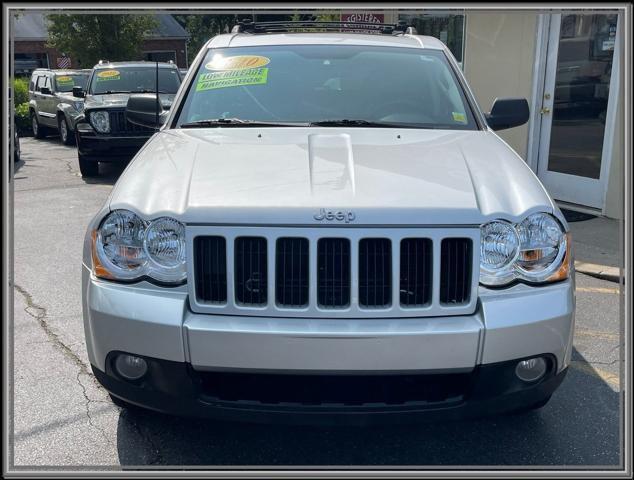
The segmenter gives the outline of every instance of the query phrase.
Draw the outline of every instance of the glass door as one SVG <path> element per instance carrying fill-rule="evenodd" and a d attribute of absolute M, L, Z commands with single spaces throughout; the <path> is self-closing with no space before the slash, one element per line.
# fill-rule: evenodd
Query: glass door
<path fill-rule="evenodd" d="M 541 126 L 538 168 L 538 176 L 555 199 L 596 208 L 602 208 L 609 158 L 606 152 L 610 142 L 606 142 L 606 123 L 613 113 L 616 93 L 618 80 L 614 62 L 617 45 L 617 13 L 575 13 L 551 15 L 550 29 L 541 115 Z"/>

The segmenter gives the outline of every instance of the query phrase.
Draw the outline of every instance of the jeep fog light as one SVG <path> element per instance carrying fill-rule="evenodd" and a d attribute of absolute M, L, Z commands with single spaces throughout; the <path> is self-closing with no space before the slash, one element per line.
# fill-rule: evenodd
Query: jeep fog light
<path fill-rule="evenodd" d="M 538 380 L 546 373 L 547 365 L 543 357 L 536 357 L 529 359 L 520 361 L 517 365 L 515 371 L 516 374 L 519 379 L 525 382 L 532 382 Z"/>
<path fill-rule="evenodd" d="M 144 359 L 133 355 L 121 354 L 116 357 L 115 366 L 117 373 L 127 380 L 138 380 L 146 374 L 147 370 L 147 364 Z"/>

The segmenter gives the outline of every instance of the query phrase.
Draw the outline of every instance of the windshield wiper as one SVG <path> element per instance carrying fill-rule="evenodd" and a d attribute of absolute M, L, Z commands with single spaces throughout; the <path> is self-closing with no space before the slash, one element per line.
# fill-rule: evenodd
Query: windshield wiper
<path fill-rule="evenodd" d="M 130 92 L 132 93 L 156 93 L 156 90 L 144 89 L 140 89 L 142 90 L 134 90 Z M 159 90 L 158 94 L 172 94 L 172 92 L 165 91 Z"/>
<path fill-rule="evenodd" d="M 257 127 L 276 126 L 280 127 L 291 126 L 309 126 L 309 123 L 295 122 L 282 122 L 268 121 L 248 120 L 236 118 L 218 118 L 212 119 L 200 120 L 181 124 L 179 128 L 202 128 L 220 126 L 225 126 L 230 127 L 234 126 Z"/>
<path fill-rule="evenodd" d="M 115 94 L 123 94 L 132 93 L 129 91 L 121 91 L 107 90 L 107 91 L 96 93 L 95 93 L 96 95 Z"/>
<path fill-rule="evenodd" d="M 377 121 L 371 121 L 360 119 L 335 119 L 331 120 L 324 120 L 311 122 L 309 126 L 324 126 L 361 127 L 392 128 L 435 128 L 435 127 L 418 124 L 385 122 Z"/>

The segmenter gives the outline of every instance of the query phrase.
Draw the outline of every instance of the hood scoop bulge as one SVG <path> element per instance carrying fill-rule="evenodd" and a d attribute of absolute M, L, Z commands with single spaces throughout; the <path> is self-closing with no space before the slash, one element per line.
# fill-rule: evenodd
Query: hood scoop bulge
<path fill-rule="evenodd" d="M 311 195 L 320 196 L 330 193 L 340 193 L 355 194 L 355 169 L 351 139 L 349 134 L 309 134 L 308 139 L 308 149 Z"/>

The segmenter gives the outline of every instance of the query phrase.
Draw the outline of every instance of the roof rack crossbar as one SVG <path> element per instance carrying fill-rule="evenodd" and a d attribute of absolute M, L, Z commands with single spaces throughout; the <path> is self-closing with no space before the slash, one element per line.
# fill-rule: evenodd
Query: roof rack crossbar
<path fill-rule="evenodd" d="M 340 30 L 350 28 L 356 30 L 366 30 L 370 32 L 377 32 L 383 34 L 392 34 L 396 33 L 409 34 L 416 34 L 415 29 L 407 24 L 407 22 L 401 21 L 396 24 L 375 23 L 367 22 L 322 21 L 291 21 L 269 22 L 254 22 L 250 19 L 246 19 L 241 21 L 233 27 L 232 33 L 257 33 L 286 32 L 294 30 L 312 29 L 331 30 Z"/>

